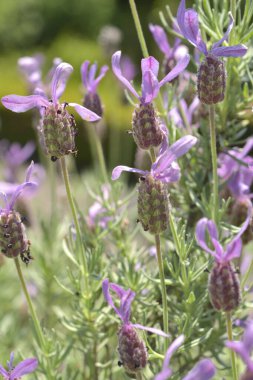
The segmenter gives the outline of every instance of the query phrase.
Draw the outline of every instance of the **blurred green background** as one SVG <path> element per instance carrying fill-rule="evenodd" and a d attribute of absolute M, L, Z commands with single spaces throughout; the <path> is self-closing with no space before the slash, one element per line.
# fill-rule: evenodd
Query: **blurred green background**
<path fill-rule="evenodd" d="M 60 57 L 65 61 L 73 65 L 74 71 L 68 83 L 66 91 L 60 100 L 82 103 L 83 91 L 80 79 L 80 65 L 85 59 L 98 62 L 99 67 L 104 64 L 110 65 L 111 51 L 104 49 L 98 41 L 101 30 L 105 25 L 113 25 L 120 29 L 122 38 L 117 47 L 130 57 L 135 63 L 138 75 L 140 67 L 141 52 L 129 6 L 128 0 L 16 0 L 0 0 L 0 47 L 1 51 L 0 64 L 1 81 L 0 92 L 1 96 L 13 93 L 21 95 L 27 94 L 27 86 L 17 67 L 18 57 L 40 53 L 45 54 L 44 75 L 49 70 L 54 57 Z M 99 86 L 99 91 L 104 107 L 104 123 L 106 127 L 103 140 L 103 144 L 109 166 L 121 163 L 128 164 L 132 161 L 135 149 L 132 139 L 125 132 L 131 128 L 131 115 L 134 108 L 124 100 L 123 91 L 113 74 L 109 72 Z M 1 104 L 0 111 L 0 139 L 5 138 L 23 143 L 35 138 L 34 132 L 31 126 L 32 112 L 16 114 L 4 109 Z M 148 29 L 148 23 L 160 23 L 159 11 L 165 11 L 168 0 L 136 0 L 137 6 L 150 53 L 159 59 L 163 57 L 156 46 Z M 81 128 L 82 121 L 77 118 L 79 133 L 77 140 L 78 153 L 77 162 L 80 169 L 90 164 L 90 149 L 87 140 L 87 128 Z M 175 15 L 179 1 L 174 1 L 169 4 Z M 124 150 L 120 143 L 124 140 Z M 137 75 L 137 81 L 141 78 Z"/>

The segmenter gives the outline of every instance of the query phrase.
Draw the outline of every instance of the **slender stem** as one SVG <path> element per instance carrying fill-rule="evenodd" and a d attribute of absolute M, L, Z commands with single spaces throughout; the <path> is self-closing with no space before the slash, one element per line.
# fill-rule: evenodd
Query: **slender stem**
<path fill-rule="evenodd" d="M 47 355 L 47 347 L 45 338 L 38 318 L 35 310 L 29 293 L 27 289 L 18 257 L 17 256 L 14 260 L 17 271 L 21 284 L 24 293 L 30 312 L 34 325 L 37 337 L 40 347 L 42 351 L 45 355 L 48 363 L 47 372 L 48 379 L 54 379 L 54 377 L 51 372 L 51 366 L 49 358 Z"/>
<path fill-rule="evenodd" d="M 218 223 L 219 198 L 218 195 L 218 182 L 217 163 L 217 159 L 216 138 L 215 117 L 215 107 L 213 104 L 209 106 L 209 120 L 210 134 L 211 154 L 212 158 L 213 180 L 213 202 L 212 217 L 216 224 Z"/>
<path fill-rule="evenodd" d="M 89 131 L 92 138 L 92 142 L 94 142 L 95 147 L 98 161 L 100 168 L 101 173 L 103 177 L 103 179 L 105 183 L 109 183 L 109 181 L 106 168 L 105 159 L 102 147 L 101 141 L 96 130 L 95 126 L 92 124 L 90 125 L 89 126 Z"/>
<path fill-rule="evenodd" d="M 236 359 L 235 354 L 233 350 L 230 350 L 231 361 L 232 371 L 232 379 L 234 380 L 238 380 L 238 377 L 236 363 Z M 226 316 L 227 330 L 228 339 L 231 341 L 233 340 L 232 325 L 231 316 L 230 312 L 226 312 Z"/>
<path fill-rule="evenodd" d="M 141 372 L 137 372 L 136 377 L 137 380 L 143 380 L 142 373 Z"/>
<path fill-rule="evenodd" d="M 156 248 L 157 258 L 159 270 L 159 274 L 161 286 L 162 299 L 163 309 L 163 330 L 167 335 L 169 330 L 168 325 L 168 308 L 167 299 L 166 286 L 165 281 L 164 268 L 161 250 L 160 241 L 160 236 L 157 234 L 155 237 Z M 168 338 L 166 338 L 164 344 L 164 350 L 166 353 L 168 346 Z"/>
<path fill-rule="evenodd" d="M 135 0 L 129 0 L 129 2 L 132 14 L 137 32 L 139 41 L 141 46 L 142 52 L 144 57 L 147 58 L 149 55 L 147 47 L 143 33 L 140 21 L 135 3 Z"/>
<path fill-rule="evenodd" d="M 82 264 L 85 289 L 86 293 L 87 294 L 89 290 L 88 273 L 88 269 L 86 257 L 83 243 L 82 238 L 81 231 L 79 223 L 76 209 L 70 185 L 69 177 L 65 159 L 64 155 L 63 157 L 60 158 L 61 168 L 67 194 L 69 205 L 71 209 L 72 215 L 74 222 L 77 236 L 77 240 L 80 247 L 81 252 L 80 259 Z"/>

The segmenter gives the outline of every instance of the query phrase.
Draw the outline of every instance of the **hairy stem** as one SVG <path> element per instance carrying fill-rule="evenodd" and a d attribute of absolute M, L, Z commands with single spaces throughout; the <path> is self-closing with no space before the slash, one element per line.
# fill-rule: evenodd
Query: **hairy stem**
<path fill-rule="evenodd" d="M 49 358 L 47 355 L 47 347 L 45 338 L 38 318 L 35 310 L 29 293 L 25 282 L 20 264 L 19 259 L 17 256 L 14 260 L 17 271 L 23 291 L 28 305 L 33 322 L 39 344 L 42 351 L 46 357 L 48 364 L 47 371 L 47 375 L 49 380 L 54 378 L 51 372 L 51 366 Z"/>
<path fill-rule="evenodd" d="M 217 163 L 217 159 L 216 138 L 215 117 L 215 106 L 210 104 L 209 109 L 209 122 L 210 134 L 211 154 L 212 160 L 213 182 L 213 202 L 212 217 L 216 224 L 218 223 L 219 198 L 218 191 L 218 182 Z"/>
<path fill-rule="evenodd" d="M 159 273 L 161 288 L 162 297 L 163 311 L 163 329 L 166 334 L 168 334 L 168 310 L 167 297 L 165 280 L 164 269 L 163 261 L 162 257 L 160 241 L 160 237 L 158 233 L 155 237 L 156 249 L 158 265 L 159 269 Z M 166 353 L 168 346 L 168 338 L 166 338 L 164 344 L 164 350 Z"/>
<path fill-rule="evenodd" d="M 65 185 L 68 200 L 70 208 L 71 208 L 72 216 L 73 218 L 76 231 L 78 244 L 80 248 L 80 260 L 82 265 L 83 271 L 84 282 L 86 295 L 87 295 L 89 291 L 88 272 L 88 267 L 85 252 L 84 245 L 82 239 L 81 231 L 78 219 L 78 217 L 70 185 L 69 177 L 65 159 L 65 157 L 61 157 L 60 160 L 62 173 Z"/>
<path fill-rule="evenodd" d="M 234 380 L 238 380 L 238 377 L 236 363 L 236 359 L 235 354 L 233 350 L 230 350 L 231 363 L 232 371 L 232 379 Z M 233 339 L 232 326 L 231 315 L 229 311 L 228 313 L 227 311 L 226 316 L 227 332 L 228 338 L 231 342 Z"/>

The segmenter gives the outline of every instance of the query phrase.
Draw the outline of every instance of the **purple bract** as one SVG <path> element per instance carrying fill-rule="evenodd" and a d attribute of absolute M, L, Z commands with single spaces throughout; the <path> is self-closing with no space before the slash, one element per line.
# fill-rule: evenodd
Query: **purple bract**
<path fill-rule="evenodd" d="M 84 61 L 81 67 L 81 72 L 82 82 L 85 88 L 88 93 L 96 93 L 97 86 L 108 70 L 109 69 L 107 65 L 102 66 L 102 67 L 99 74 L 96 79 L 95 77 L 97 70 L 97 64 L 95 63 L 90 66 L 90 61 L 86 60 L 87 61 Z"/>
<path fill-rule="evenodd" d="M 16 366 L 14 368 L 13 363 L 14 358 L 14 354 L 13 351 L 10 355 L 10 360 L 11 361 L 7 362 L 8 366 L 8 371 L 4 369 L 4 368 L 1 364 L 0 367 L 0 375 L 2 375 L 4 379 L 5 380 L 14 380 L 21 379 L 21 377 L 27 374 L 31 373 L 35 371 L 38 365 L 38 360 L 35 358 L 29 358 L 22 361 Z"/>

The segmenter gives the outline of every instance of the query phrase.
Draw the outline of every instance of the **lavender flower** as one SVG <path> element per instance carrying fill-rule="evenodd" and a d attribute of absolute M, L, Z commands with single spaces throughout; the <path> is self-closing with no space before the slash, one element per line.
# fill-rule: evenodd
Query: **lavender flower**
<path fill-rule="evenodd" d="M 253 146 L 253 138 L 249 138 L 246 144 L 242 150 L 236 149 L 229 150 L 227 153 L 223 153 L 219 154 L 218 161 L 219 166 L 218 170 L 218 174 L 223 181 L 226 182 L 227 187 L 234 198 L 239 198 L 243 196 L 250 197 L 250 188 L 253 181 L 253 158 L 248 155 Z"/>
<path fill-rule="evenodd" d="M 0 367 L 0 375 L 2 375 L 4 379 L 5 380 L 14 380 L 21 379 L 21 377 L 27 374 L 31 373 L 35 371 L 38 365 L 38 360 L 35 358 L 29 358 L 22 361 L 16 366 L 14 368 L 13 363 L 14 358 L 14 354 L 13 351 L 10 355 L 10 360 L 11 361 L 7 362 L 8 367 L 8 371 L 4 369 L 4 368 L 1 364 Z"/>
<path fill-rule="evenodd" d="M 215 224 L 213 221 L 203 217 L 197 224 L 196 231 L 196 236 L 197 242 L 201 248 L 210 254 L 215 258 L 214 266 L 209 275 L 209 283 L 208 288 L 211 301 L 214 307 L 218 310 L 230 311 L 234 309 L 239 305 L 240 299 L 240 292 L 239 279 L 231 260 L 240 257 L 242 246 L 242 241 L 240 238 L 247 228 L 251 218 L 252 206 L 250 202 L 248 202 L 248 215 L 240 230 L 232 240 L 224 249 L 218 241 L 218 232 Z M 206 241 L 206 231 L 208 232 L 210 240 L 214 248 L 213 250 L 209 248 Z"/>
<path fill-rule="evenodd" d="M 198 123 L 194 124 L 192 123 L 193 119 L 193 116 L 198 107 L 200 103 L 198 97 L 195 97 L 189 107 L 184 99 L 181 99 L 179 102 L 180 109 L 179 107 L 175 107 L 170 110 L 168 114 L 169 117 L 178 128 L 183 128 L 188 130 L 189 129 L 196 128 L 200 125 Z"/>
<path fill-rule="evenodd" d="M 22 147 L 19 143 L 14 143 L 10 144 L 5 140 L 0 140 L 0 158 L 4 161 L 5 175 L 5 180 L 8 182 L 17 182 L 17 174 L 18 170 L 23 163 L 34 153 L 35 149 L 35 144 L 31 141 L 26 144 Z"/>
<path fill-rule="evenodd" d="M 33 161 L 28 168 L 26 174 L 25 182 L 17 186 L 10 196 L 0 191 L 0 195 L 4 202 L 4 207 L 0 209 L 0 248 L 2 253 L 7 257 L 14 258 L 20 255 L 22 260 L 27 264 L 28 264 L 31 258 L 30 253 L 30 242 L 27 238 L 24 224 L 22 223 L 22 219 L 20 215 L 14 208 L 15 203 L 24 190 L 29 188 L 33 188 L 37 186 L 36 183 L 31 181 L 31 177 L 33 169 Z"/>
<path fill-rule="evenodd" d="M 181 0 L 177 14 L 177 20 L 179 28 L 184 37 L 193 45 L 201 51 L 205 56 L 205 60 L 200 64 L 198 75 L 198 96 L 201 101 L 206 104 L 214 104 L 223 100 L 224 99 L 225 85 L 225 78 L 226 76 L 223 62 L 218 57 L 241 57 L 245 55 L 247 51 L 247 46 L 240 44 L 232 46 L 221 46 L 223 42 L 227 40 L 230 33 L 233 27 L 234 21 L 231 13 L 228 14 L 230 19 L 227 31 L 219 41 L 213 44 L 210 50 L 208 50 L 206 45 L 201 36 L 198 19 L 198 13 L 193 9 L 185 9 L 185 0 Z"/>
<path fill-rule="evenodd" d="M 194 367 L 182 380 L 208 380 L 212 378 L 215 374 L 216 370 L 214 365 L 211 360 L 207 359 L 203 359 L 197 363 Z M 184 340 L 184 335 L 180 335 L 169 347 L 166 353 L 162 369 L 162 371 L 155 376 L 154 380 L 166 380 L 170 378 L 173 372 L 171 368 L 169 367 L 171 358 L 173 354 L 182 344 Z"/>
<path fill-rule="evenodd" d="M 74 107 L 76 111 L 84 120 L 95 121 L 101 118 L 93 112 L 78 104 L 74 103 L 68 103 L 61 104 L 57 101 L 65 90 L 66 82 L 73 69 L 72 66 L 67 63 L 61 63 L 56 69 L 53 75 L 51 86 L 52 100 L 48 100 L 42 89 L 39 94 L 26 96 L 10 95 L 3 97 L 2 100 L 3 105 L 14 112 L 24 112 L 33 108 L 39 108 L 42 116 L 41 124 L 39 130 L 46 154 L 50 155 L 53 161 L 65 155 L 75 151 L 75 143 L 74 139 L 75 133 L 75 123 L 73 115 L 70 115 L 66 110 L 66 106 L 69 105 Z"/>
<path fill-rule="evenodd" d="M 113 220 L 113 217 L 108 215 L 108 210 L 102 205 L 107 201 L 108 201 L 111 188 L 106 184 L 105 184 L 101 187 L 102 193 L 102 197 L 96 197 L 96 200 L 90 208 L 89 207 L 87 222 L 89 228 L 94 229 L 97 225 L 104 230 L 108 227 L 108 223 L 112 220 Z"/>
<path fill-rule="evenodd" d="M 155 328 L 148 327 L 138 324 L 133 324 L 130 322 L 131 304 L 136 294 L 131 289 L 125 290 L 118 285 L 113 283 L 110 283 L 108 279 L 104 279 L 102 286 L 103 293 L 107 302 L 113 309 L 120 318 L 122 322 L 122 325 L 118 333 L 118 341 L 119 345 L 118 348 L 120 359 L 119 364 L 124 366 L 127 373 L 134 374 L 140 371 L 146 367 L 148 358 L 147 350 L 143 341 L 139 337 L 135 329 L 135 328 L 145 330 L 162 336 L 167 338 L 167 334 Z M 120 301 L 120 306 L 116 307 L 110 294 L 110 290 L 115 292 Z"/>
<path fill-rule="evenodd" d="M 42 65 L 44 61 L 44 58 L 42 54 L 37 54 L 33 56 L 25 56 L 18 59 L 18 67 L 20 71 L 24 76 L 29 86 L 29 89 L 32 93 L 36 87 L 41 87 L 42 85 Z"/>
<path fill-rule="evenodd" d="M 94 112 L 101 117 L 103 112 L 100 98 L 97 92 L 97 86 L 108 70 L 108 65 L 103 65 L 97 78 L 95 79 L 97 68 L 97 64 L 95 63 L 89 68 L 90 63 L 87 59 L 81 66 L 81 72 L 82 82 L 86 90 L 86 94 L 84 100 L 84 106 Z"/>
<path fill-rule="evenodd" d="M 230 341 L 226 342 L 226 346 L 233 350 L 233 351 L 239 355 L 246 365 L 246 370 L 245 372 L 240 379 L 243 380 L 251 380 L 253 377 L 253 361 L 251 358 L 251 354 L 253 350 L 253 320 L 249 320 L 247 323 L 245 331 L 243 337 L 241 341 Z"/>
<path fill-rule="evenodd" d="M 170 45 L 165 32 L 163 28 L 162 27 L 158 25 L 154 25 L 150 24 L 149 27 L 155 41 L 159 48 L 164 54 L 165 58 L 163 63 L 164 69 L 164 73 L 167 74 L 171 71 L 176 63 L 188 53 L 188 48 L 184 45 L 180 44 L 181 40 L 178 38 L 175 39 L 174 45 L 172 48 Z"/>
<path fill-rule="evenodd" d="M 185 69 L 189 62 L 190 57 L 187 55 L 179 61 L 175 67 L 159 82 L 157 78 L 158 75 L 159 65 L 158 61 L 152 56 L 141 60 L 142 78 L 142 92 L 140 96 L 129 81 L 123 74 L 120 66 L 121 56 L 121 52 L 119 51 L 112 55 L 112 70 L 116 76 L 121 82 L 140 102 L 139 106 L 135 109 L 132 122 L 133 130 L 133 136 L 136 143 L 141 149 L 148 149 L 159 146 L 161 143 L 163 138 L 163 134 L 160 121 L 153 106 L 152 102 L 157 96 L 161 87 L 166 83 L 172 80 L 180 74 Z"/>
<path fill-rule="evenodd" d="M 180 179 L 180 169 L 175 160 L 189 151 L 188 150 L 196 144 L 197 140 L 195 137 L 188 135 L 181 138 L 170 147 L 165 148 L 167 143 L 165 138 L 160 150 L 160 154 L 152 165 L 150 171 L 145 170 L 145 171 L 125 166 L 117 166 L 112 173 L 112 180 L 118 179 L 123 171 L 135 172 L 141 175 L 139 188 L 138 189 L 138 221 L 140 221 L 145 231 L 148 231 L 152 234 L 159 234 L 167 229 L 169 220 L 168 197 L 168 190 L 166 184 L 176 182 Z"/>

